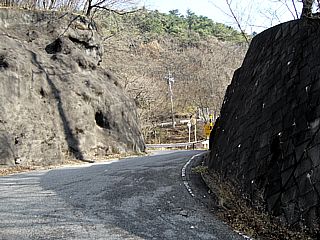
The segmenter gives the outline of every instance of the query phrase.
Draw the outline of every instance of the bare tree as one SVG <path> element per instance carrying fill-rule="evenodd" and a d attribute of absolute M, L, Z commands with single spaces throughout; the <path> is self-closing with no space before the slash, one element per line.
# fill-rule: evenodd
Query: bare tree
<path fill-rule="evenodd" d="M 122 15 L 133 11 L 127 11 L 127 10 L 132 8 L 132 6 L 136 6 L 137 2 L 137 0 L 86 0 L 84 6 L 84 12 L 85 10 L 87 16 L 91 15 L 93 10 L 96 9 L 101 9 L 116 13 Z"/>
<path fill-rule="evenodd" d="M 302 3 L 302 10 L 300 16 L 300 18 L 308 18 L 313 17 L 313 10 L 319 11 L 320 1 L 318 0 L 317 1 L 313 0 L 276 0 L 279 2 L 283 4 L 291 14 L 295 20 L 296 19 L 299 18 L 299 15 L 297 7 L 297 3 Z"/>
<path fill-rule="evenodd" d="M 289 12 L 290 12 L 294 19 L 295 19 L 299 18 L 298 11 L 296 5 L 295 0 L 291 0 L 290 2 L 293 8 L 293 11 L 290 6 L 286 0 L 280 0 L 280 2 L 282 2 L 286 7 Z"/>
<path fill-rule="evenodd" d="M 226 3 L 230 12 L 238 27 L 241 33 L 245 39 L 247 43 L 248 45 L 249 43 L 249 41 L 245 32 L 241 25 L 239 20 L 232 8 L 231 5 L 231 1 L 233 0 L 225 0 Z"/>
<path fill-rule="evenodd" d="M 303 6 L 301 14 L 301 18 L 313 17 L 312 16 L 312 5 L 313 7 L 314 0 L 302 0 Z"/>
<path fill-rule="evenodd" d="M 260 4 L 259 0 L 257 2 L 253 0 L 249 2 L 255 7 L 252 12 L 250 8 L 245 12 L 239 10 L 236 1 L 230 0 L 225 0 L 227 10 L 221 6 L 217 5 L 213 0 L 209 0 L 212 5 L 231 18 L 237 26 L 239 30 L 243 33 L 247 30 L 248 26 L 265 29 L 281 22 L 291 20 L 287 17 L 292 15 L 291 19 L 306 18 L 314 17 L 319 14 L 314 12 L 319 12 L 320 8 L 320 0 L 267 0 L 268 4 Z M 259 18 L 261 18 L 268 20 L 259 24 Z M 251 18 L 247 16 L 251 14 Z"/>
<path fill-rule="evenodd" d="M 73 11 L 78 12 L 81 10 L 88 16 L 91 15 L 94 9 L 102 9 L 114 12 L 119 14 L 123 14 L 127 13 L 129 9 L 131 9 L 137 5 L 138 0 L 4 0 L 0 1 L 0 5 L 9 7 L 13 6 L 17 6 L 21 7 L 42 9 L 53 10 Z"/>

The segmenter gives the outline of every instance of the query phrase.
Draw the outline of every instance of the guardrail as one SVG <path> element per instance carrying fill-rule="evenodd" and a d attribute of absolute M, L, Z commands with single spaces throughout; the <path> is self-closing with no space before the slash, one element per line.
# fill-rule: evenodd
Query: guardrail
<path fill-rule="evenodd" d="M 144 125 L 144 127 L 153 127 L 158 126 L 163 127 L 172 125 L 172 122 L 163 122 L 161 123 L 156 123 L 152 125 L 153 124 Z M 191 119 L 183 119 L 175 121 L 175 124 L 185 124 L 191 121 L 189 120 Z M 200 121 L 200 123 L 204 121 L 200 119 L 197 119 L 198 124 Z"/>
<path fill-rule="evenodd" d="M 186 147 L 184 148 L 191 147 L 193 148 L 191 149 L 195 149 L 195 148 L 197 144 L 202 144 L 203 146 L 205 141 L 195 141 L 197 142 L 180 143 L 176 143 L 160 144 L 146 144 L 146 148 L 154 149 L 155 148 L 179 148 Z"/>

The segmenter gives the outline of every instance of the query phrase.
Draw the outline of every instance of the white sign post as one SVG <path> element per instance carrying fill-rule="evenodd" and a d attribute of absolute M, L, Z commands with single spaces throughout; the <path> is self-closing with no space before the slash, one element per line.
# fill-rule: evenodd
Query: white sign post
<path fill-rule="evenodd" d="M 188 121 L 187 126 L 188 126 L 189 134 L 189 144 L 191 141 L 191 125 L 190 121 Z"/>
<path fill-rule="evenodd" d="M 194 125 L 194 140 L 196 143 L 197 139 L 197 127 L 196 129 L 197 119 L 195 117 L 191 117 L 190 122 L 193 127 Z"/>

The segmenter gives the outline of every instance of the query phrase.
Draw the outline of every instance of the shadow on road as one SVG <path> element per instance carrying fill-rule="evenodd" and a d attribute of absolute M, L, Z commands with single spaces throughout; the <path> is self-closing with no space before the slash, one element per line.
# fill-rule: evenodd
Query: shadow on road
<path fill-rule="evenodd" d="M 134 158 L 95 164 L 91 164 L 47 171 L 21 174 L 0 178 L 0 190 L 2 194 L 0 200 L 1 236 L 5 239 L 162 239 L 242 239 L 225 225 L 214 218 L 202 204 L 196 198 L 192 198 L 182 182 L 181 169 L 191 157 L 202 151 L 177 151 L 169 154 Z"/>
<path fill-rule="evenodd" d="M 241 239 L 223 224 L 215 219 L 197 198 L 192 198 L 189 194 L 182 182 L 181 169 L 190 157 L 204 151 L 176 151 L 165 155 L 159 155 L 129 159 L 108 163 L 92 165 L 88 167 L 50 171 L 41 178 L 41 186 L 54 192 L 87 218 L 98 220 L 102 224 L 120 229 L 119 236 L 123 236 L 135 238 L 152 239 L 213 239 L 218 236 L 218 239 Z"/>

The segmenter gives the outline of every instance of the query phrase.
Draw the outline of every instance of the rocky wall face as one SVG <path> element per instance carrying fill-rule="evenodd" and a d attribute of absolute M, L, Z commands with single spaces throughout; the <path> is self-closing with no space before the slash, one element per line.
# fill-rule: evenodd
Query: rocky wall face
<path fill-rule="evenodd" d="M 292 225 L 306 224 L 313 229 L 318 229 L 320 212 L 320 87 L 320 19 L 307 19 L 288 22 L 269 29 L 256 36 L 252 42 L 241 68 L 235 72 L 232 82 L 227 90 L 220 116 L 219 122 L 215 127 L 210 140 L 212 147 L 208 164 L 210 168 L 220 172 L 225 177 L 236 181 L 242 186 L 243 190 L 254 202 L 261 197 L 265 200 L 268 211 L 277 216 L 281 217 L 288 223 Z"/>
<path fill-rule="evenodd" d="M 92 160 L 116 153 L 144 151 L 144 142 L 139 127 L 135 105 L 118 86 L 117 81 L 108 70 L 102 69 L 99 65 L 103 51 L 102 46 L 94 25 L 83 17 L 66 13 L 4 9 L 0 9 L 0 76 L 0 164 L 46 165 L 60 163 L 67 157 Z"/>

